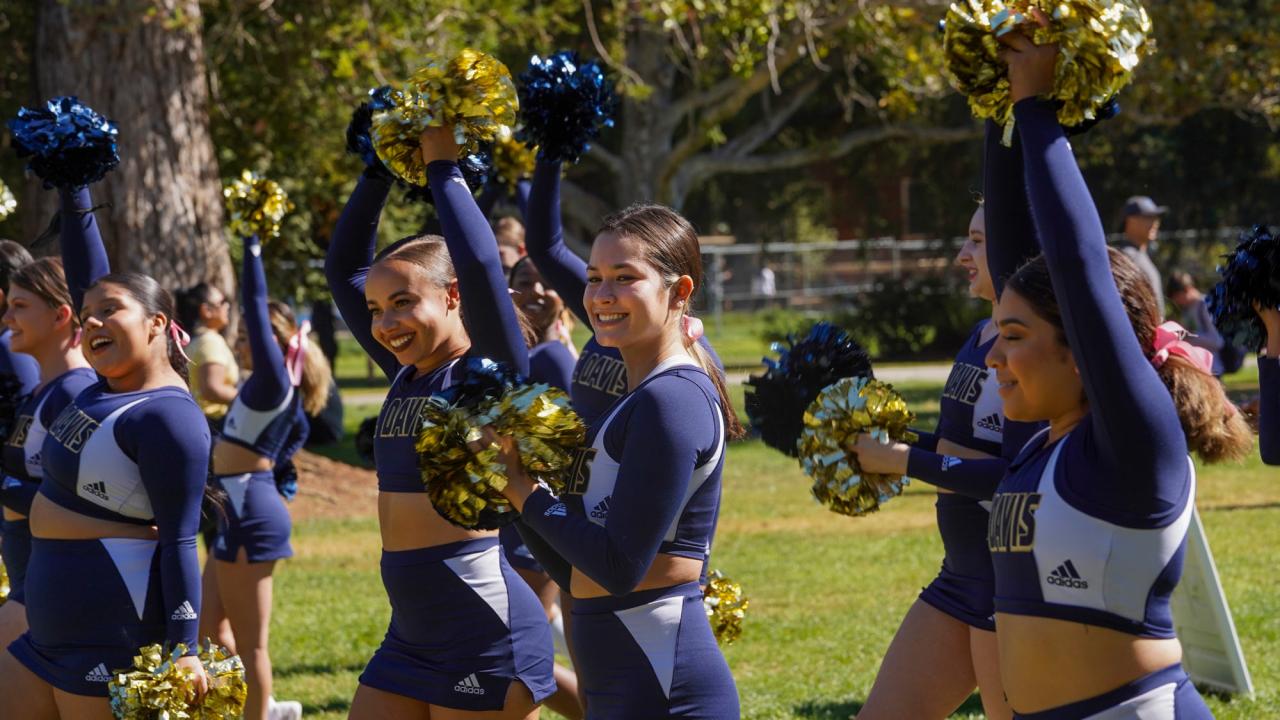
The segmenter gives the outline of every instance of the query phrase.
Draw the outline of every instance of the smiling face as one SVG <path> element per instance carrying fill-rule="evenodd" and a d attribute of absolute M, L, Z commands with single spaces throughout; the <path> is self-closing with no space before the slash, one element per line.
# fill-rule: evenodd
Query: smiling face
<path fill-rule="evenodd" d="M 543 335 L 550 326 L 557 320 L 564 309 L 564 302 L 557 292 L 546 285 L 540 273 L 531 260 L 524 260 L 519 263 L 512 278 L 510 287 L 513 292 L 513 300 L 525 314 L 539 336 Z"/>
<path fill-rule="evenodd" d="M 375 263 L 366 280 L 365 294 L 372 321 L 371 332 L 379 343 L 393 353 L 400 364 L 414 366 L 424 371 L 430 371 L 454 355 L 457 347 L 470 345 L 461 319 L 460 300 L 456 279 L 445 288 L 433 281 L 423 269 L 413 263 L 391 256 Z"/>
<path fill-rule="evenodd" d="M 162 314 L 149 314 L 143 306 L 124 286 L 108 282 L 101 282 L 86 292 L 80 316 L 83 329 L 82 346 L 86 359 L 98 374 L 109 379 L 119 379 L 144 370 L 158 357 L 167 359 L 168 339 L 165 333 L 167 318 Z"/>
<path fill-rule="evenodd" d="M 1014 421 L 1030 422 L 1055 419 L 1078 414 L 1085 405 L 1084 387 L 1069 347 L 1063 342 L 1060 328 L 1036 313 L 1026 299 L 1010 288 L 1006 288 L 995 308 L 994 319 L 999 329 L 997 340 L 986 358 L 986 364 L 995 370 L 1006 417 Z"/>
<path fill-rule="evenodd" d="M 621 349 L 644 346 L 660 347 L 679 333 L 679 320 L 683 313 L 683 307 L 693 289 L 692 279 L 684 275 L 669 284 L 655 267 L 644 261 L 642 241 L 633 237 L 603 232 L 593 243 L 587 274 L 587 285 L 584 295 L 584 301 L 596 339 L 601 345 Z"/>
<path fill-rule="evenodd" d="M 994 302 L 995 296 L 994 288 L 988 268 L 986 254 L 987 250 L 986 237 L 985 209 L 980 205 L 971 218 L 967 238 L 954 262 L 966 271 L 968 282 L 968 292 L 971 297 L 979 298 Z"/>
<path fill-rule="evenodd" d="M 8 306 L 3 316 L 3 323 L 11 330 L 10 341 L 12 351 L 40 355 L 42 350 L 54 344 L 59 344 L 74 332 L 71 307 L 64 305 L 54 308 L 42 296 L 14 283 L 8 296 Z"/>

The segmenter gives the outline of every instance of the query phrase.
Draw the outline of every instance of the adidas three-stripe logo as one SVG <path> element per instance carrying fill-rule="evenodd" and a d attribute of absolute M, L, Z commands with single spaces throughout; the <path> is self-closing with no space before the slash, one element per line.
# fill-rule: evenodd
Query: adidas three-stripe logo
<path fill-rule="evenodd" d="M 1080 576 L 1071 560 L 1069 559 L 1057 567 L 1046 579 L 1049 584 L 1057 585 L 1062 587 L 1074 589 L 1087 589 L 1088 583 Z"/>
<path fill-rule="evenodd" d="M 86 484 L 81 486 L 82 490 L 99 498 L 105 501 L 110 501 L 106 489 L 106 483 L 101 481 Z"/>
<path fill-rule="evenodd" d="M 593 518 L 603 520 L 607 519 L 609 512 L 609 507 L 611 496 L 607 496 L 601 501 L 591 510 L 590 515 Z"/>
<path fill-rule="evenodd" d="M 172 620 L 193 620 L 197 619 L 197 615 L 189 601 L 184 601 L 174 612 L 171 617 Z"/>
<path fill-rule="evenodd" d="M 478 681 L 475 674 L 471 673 L 468 677 L 461 680 L 452 688 L 457 692 L 476 695 L 484 695 L 485 691 Z"/>
<path fill-rule="evenodd" d="M 109 682 L 113 676 L 106 667 L 104 663 L 100 663 L 86 675 L 84 680 L 92 682 Z"/>
<path fill-rule="evenodd" d="M 556 503 L 546 508 L 548 509 L 544 512 L 544 516 L 549 517 L 567 517 L 567 506 L 563 503 Z"/>
<path fill-rule="evenodd" d="M 978 420 L 975 424 L 980 428 L 995 432 L 1002 432 L 1002 422 L 999 413 L 993 413 Z"/>

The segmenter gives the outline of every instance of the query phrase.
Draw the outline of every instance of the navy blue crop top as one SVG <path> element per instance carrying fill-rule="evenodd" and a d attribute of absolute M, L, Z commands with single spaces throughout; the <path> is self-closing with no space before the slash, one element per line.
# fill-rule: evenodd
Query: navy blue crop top
<path fill-rule="evenodd" d="M 1259 415 L 1259 441 L 1262 460 L 1269 465 L 1280 465 L 1280 358 L 1259 357 L 1258 362 L 1261 393 Z"/>
<path fill-rule="evenodd" d="M 426 492 L 419 470 L 415 445 L 420 426 L 419 417 L 423 406 L 430 397 L 453 384 L 453 370 L 459 361 L 454 360 L 428 374 L 416 375 L 414 367 L 404 367 L 394 379 L 380 411 L 375 429 L 374 452 L 379 492 Z"/>
<path fill-rule="evenodd" d="M 568 392 L 571 384 L 576 361 L 571 351 L 561 342 L 553 340 L 541 343 L 530 349 L 530 372 L 529 379 L 534 382 L 544 383 Z"/>
<path fill-rule="evenodd" d="M 8 327 L 0 328 L 0 378 L 10 378 L 15 383 L 14 390 L 21 396 L 29 396 L 35 389 L 39 382 L 39 365 L 32 356 L 22 353 L 14 352 L 11 348 L 11 332 Z"/>
<path fill-rule="evenodd" d="M 266 280 L 261 259 L 261 244 L 256 236 L 245 239 L 241 286 L 244 319 L 253 362 L 253 371 L 240 389 L 225 417 L 219 439 L 238 445 L 270 459 L 276 464 L 286 462 L 305 442 L 310 427 L 302 408 L 301 392 L 294 386 L 282 352 L 270 324 Z"/>
<path fill-rule="evenodd" d="M 42 450 L 49 427 L 66 406 L 85 389 L 98 381 L 97 375 L 90 368 L 74 368 L 51 380 L 24 401 L 18 410 L 12 429 L 3 449 L 3 459 L 5 478 L 0 494 L 0 502 L 13 511 L 27 515 L 44 473 Z"/>
<path fill-rule="evenodd" d="M 1146 638 L 1174 636 L 1169 601 L 1180 575 L 1187 528 L 1194 508 L 1195 479 L 1185 437 L 1173 401 L 1135 335 L 1112 277 L 1104 229 L 1052 103 L 1030 98 L 1015 105 L 1015 116 L 1024 154 L 1024 174 L 1031 210 L 1062 315 L 1065 333 L 1087 394 L 1090 411 L 1071 432 L 1049 447 L 1043 438 L 1031 441 L 1000 484 L 993 500 L 988 538 L 996 573 L 996 612 L 1056 618 L 1116 629 Z M 993 243 L 988 254 L 1003 251 Z"/>
<path fill-rule="evenodd" d="M 658 553 L 705 560 L 712 544 L 720 501 L 726 433 L 717 390 L 710 377 L 684 357 L 660 364 L 634 391 L 623 396 L 588 432 L 588 448 L 568 491 L 558 499 L 543 487 L 527 498 L 519 523 L 529 548 L 557 582 L 568 589 L 571 568 L 576 568 L 614 595 L 627 595 L 642 580 Z"/>

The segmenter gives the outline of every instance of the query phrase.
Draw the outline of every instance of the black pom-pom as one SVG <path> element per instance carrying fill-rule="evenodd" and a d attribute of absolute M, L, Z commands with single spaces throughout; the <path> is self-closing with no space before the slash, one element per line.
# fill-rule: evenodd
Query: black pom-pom
<path fill-rule="evenodd" d="M 1207 296 L 1207 303 L 1216 327 L 1228 342 L 1258 351 L 1266 340 L 1266 330 L 1254 307 L 1254 303 L 1273 308 L 1280 307 L 1280 240 L 1265 225 L 1258 225 L 1242 235 L 1236 249 L 1226 256 L 1224 264 L 1219 267 L 1220 281 Z"/>
<path fill-rule="evenodd" d="M 354 439 L 355 449 L 360 458 L 370 465 L 375 465 L 375 445 L 376 429 L 378 418 L 376 416 L 367 418 L 361 422 Z"/>
<path fill-rule="evenodd" d="M 598 62 L 592 60 L 584 61 L 574 52 L 563 51 L 546 58 L 533 56 L 526 71 L 518 79 L 520 129 L 515 136 L 530 147 L 539 147 L 538 158 L 546 161 L 576 163 L 604 128 L 613 126 L 618 102 L 612 82 L 608 80 Z"/>
<path fill-rule="evenodd" d="M 19 408 L 27 398 L 19 378 L 11 373 L 2 373 L 0 377 L 0 437 L 8 437 Z"/>
<path fill-rule="evenodd" d="M 796 445 L 802 431 L 804 412 L 825 388 L 844 378 L 857 377 L 874 378 L 870 357 L 866 351 L 843 331 L 827 322 L 818 322 L 799 340 L 789 335 L 786 342 L 773 343 L 773 349 L 779 356 L 776 360 L 765 358 L 765 373 L 748 378 L 745 402 L 751 424 L 760 434 L 765 444 L 794 457 L 798 455 Z"/>
<path fill-rule="evenodd" d="M 1094 118 L 1073 126 L 1064 126 L 1064 133 L 1068 136 L 1076 136 L 1086 133 L 1102 122 L 1115 118 L 1121 114 L 1122 108 L 1117 95 L 1107 100 L 1097 111 Z"/>
<path fill-rule="evenodd" d="M 43 108 L 20 108 L 17 117 L 8 121 L 14 147 L 19 157 L 30 157 L 27 168 L 43 180 L 46 188 L 76 188 L 99 181 L 119 163 L 116 126 L 73 96 L 50 99 Z"/>

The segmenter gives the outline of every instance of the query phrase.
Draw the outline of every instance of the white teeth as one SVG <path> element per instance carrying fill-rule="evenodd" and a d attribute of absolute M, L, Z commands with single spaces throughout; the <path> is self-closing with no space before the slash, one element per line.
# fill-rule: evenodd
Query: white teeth
<path fill-rule="evenodd" d="M 91 349 L 97 349 L 111 343 L 111 339 L 104 337 L 94 338 L 91 342 Z"/>
<path fill-rule="evenodd" d="M 606 322 L 611 322 L 619 320 L 626 316 L 622 314 L 596 314 L 599 321 Z"/>
<path fill-rule="evenodd" d="M 394 350 L 402 349 L 408 345 L 412 339 L 412 335 L 407 335 L 392 339 L 391 338 L 388 342 Z"/>

